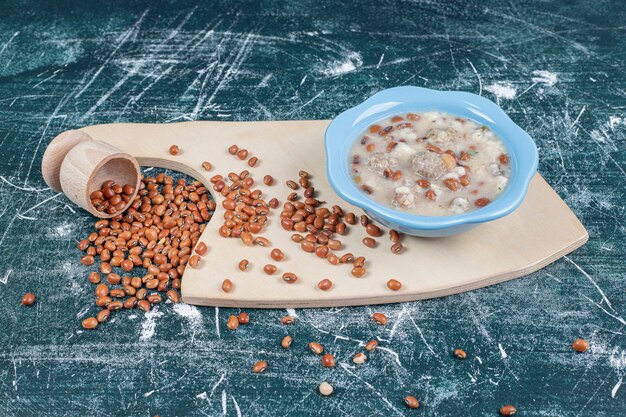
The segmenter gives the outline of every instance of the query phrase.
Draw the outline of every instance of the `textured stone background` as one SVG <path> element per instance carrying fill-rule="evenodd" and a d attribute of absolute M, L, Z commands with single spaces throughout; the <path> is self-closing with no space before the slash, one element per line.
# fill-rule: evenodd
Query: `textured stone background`
<path fill-rule="evenodd" d="M 624 1 L 470 1 L 428 1 L 346 2 L 304 1 L 292 2 L 170 2 L 141 1 L 100 5 L 93 2 L 3 2 L 0 28 L 0 415 L 55 415 L 229 415 L 371 415 L 494 416 L 502 403 L 516 403 L 522 416 L 625 416 L 626 387 L 621 386 L 626 372 L 625 220 L 626 144 L 626 9 Z M 587 226 L 591 239 L 586 246 L 531 276 L 489 288 L 442 299 L 376 307 L 390 316 L 390 326 L 380 329 L 370 322 L 371 307 L 296 311 L 298 325 L 286 328 L 277 323 L 285 310 L 251 311 L 254 324 L 230 333 L 224 326 L 230 310 L 163 304 L 147 315 L 139 311 L 116 314 L 114 321 L 93 332 L 81 332 L 80 318 L 94 313 L 92 290 L 74 244 L 89 232 L 94 219 L 45 186 L 40 174 L 41 155 L 50 139 L 63 130 L 97 123 L 202 120 L 261 120 L 330 118 L 383 88 L 410 85 L 475 92 L 496 101 L 539 143 L 541 172 Z M 330 347 L 340 364 L 324 370 L 305 347 L 311 339 Z M 383 340 L 367 365 L 354 367 L 349 358 L 374 334 Z M 578 336 L 590 340 L 592 348 L 585 354 L 574 354 L 569 345 Z M 424 403 L 422 409 L 408 412 L 400 398 L 412 392 Z M 249 366 L 261 356 L 271 361 L 270 371 L 252 376 Z M 314 389 L 325 378 L 337 388 L 332 398 L 321 398 Z M 33 289 L 40 299 L 32 309 L 19 306 L 21 294 Z M 462 345 L 471 355 L 464 363 L 451 358 L 450 349 Z M 294 347 L 286 352 L 277 345 L 287 331 L 295 337 Z"/>

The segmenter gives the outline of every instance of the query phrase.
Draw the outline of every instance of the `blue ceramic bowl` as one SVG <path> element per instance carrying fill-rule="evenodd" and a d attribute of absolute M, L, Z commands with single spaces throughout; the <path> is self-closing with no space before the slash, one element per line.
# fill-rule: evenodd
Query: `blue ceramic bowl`
<path fill-rule="evenodd" d="M 524 199 L 530 182 L 538 168 L 538 151 L 532 138 L 506 115 L 503 110 L 490 100 L 471 93 L 451 91 L 439 91 L 416 87 L 407 86 L 388 89 L 376 94 L 357 106 L 342 113 L 331 122 L 325 134 L 325 142 L 328 180 L 336 193 L 350 203 L 361 208 L 372 218 L 388 227 L 410 235 L 426 237 L 444 237 L 466 231 L 482 223 L 498 219 L 514 211 Z M 498 198 L 485 207 L 464 214 L 448 216 L 423 216 L 406 213 L 383 205 L 372 200 L 354 184 L 349 171 L 349 155 L 354 142 L 373 123 L 396 114 L 428 111 L 439 111 L 467 118 L 492 129 L 502 140 L 507 148 L 511 167 L 511 175 L 507 186 Z"/>

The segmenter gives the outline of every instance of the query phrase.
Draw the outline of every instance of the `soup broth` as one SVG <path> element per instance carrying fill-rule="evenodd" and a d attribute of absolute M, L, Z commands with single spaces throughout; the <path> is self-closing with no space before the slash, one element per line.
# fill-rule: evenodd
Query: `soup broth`
<path fill-rule="evenodd" d="M 435 111 L 397 115 L 380 121 L 368 127 L 353 146 L 349 162 L 353 180 L 371 199 L 389 207 L 417 215 L 438 216 L 457 215 L 484 207 L 498 197 L 507 185 L 510 175 L 510 167 L 506 147 L 498 136 L 488 128 L 465 118 Z"/>

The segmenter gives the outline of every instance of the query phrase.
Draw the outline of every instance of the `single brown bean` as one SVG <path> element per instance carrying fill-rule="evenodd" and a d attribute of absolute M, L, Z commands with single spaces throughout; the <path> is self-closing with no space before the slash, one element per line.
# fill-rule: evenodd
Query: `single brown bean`
<path fill-rule="evenodd" d="M 301 243 L 301 247 L 303 251 L 308 252 L 314 252 L 315 248 L 315 244 L 307 240 L 303 240 Z"/>
<path fill-rule="evenodd" d="M 389 236 L 391 241 L 395 243 L 398 242 L 399 242 L 400 238 L 399 232 L 398 232 L 395 230 L 391 229 L 390 231 L 389 229 Z"/>
<path fill-rule="evenodd" d="M 107 309 L 111 311 L 115 311 L 119 310 L 123 308 L 123 302 L 118 300 L 110 302 L 107 306 Z"/>
<path fill-rule="evenodd" d="M 237 316 L 239 323 L 240 324 L 245 325 L 249 324 L 249 316 L 248 314 L 244 312 L 240 312 L 238 316 Z"/>
<path fill-rule="evenodd" d="M 27 292 L 22 298 L 21 303 L 26 306 L 30 306 L 35 303 L 36 299 L 35 294 L 31 292 Z"/>
<path fill-rule="evenodd" d="M 325 291 L 329 290 L 332 286 L 333 285 L 331 280 L 327 278 L 325 278 L 318 283 L 318 288 L 323 291 Z"/>
<path fill-rule="evenodd" d="M 342 255 L 340 259 L 340 262 L 343 263 L 349 263 L 353 262 L 354 258 L 353 254 L 351 253 L 347 253 L 343 255 Z"/>
<path fill-rule="evenodd" d="M 228 152 L 232 155 L 238 154 L 237 153 L 239 149 L 237 145 L 233 145 L 228 148 Z"/>
<path fill-rule="evenodd" d="M 589 342 L 583 339 L 578 338 L 577 337 L 572 344 L 572 348 L 578 352 L 584 352 L 588 349 L 590 345 Z"/>
<path fill-rule="evenodd" d="M 499 410 L 500 414 L 504 416 L 511 416 L 517 413 L 517 410 L 515 406 L 511 405 L 503 405 Z"/>
<path fill-rule="evenodd" d="M 261 373 L 265 371 L 268 367 L 268 363 L 266 361 L 262 360 L 255 363 L 252 368 L 252 372 L 255 373 Z"/>
<path fill-rule="evenodd" d="M 287 272 L 282 275 L 283 282 L 284 281 L 291 284 L 296 282 L 298 278 L 294 273 Z"/>
<path fill-rule="evenodd" d="M 246 259 L 243 259 L 239 262 L 238 267 L 241 271 L 246 271 L 248 267 L 249 263 L 250 262 Z"/>
<path fill-rule="evenodd" d="M 329 353 L 326 354 L 321 357 L 321 361 L 324 366 L 329 368 L 334 366 L 335 364 L 335 359 L 333 355 Z"/>
<path fill-rule="evenodd" d="M 199 242 L 196 247 L 195 249 L 197 254 L 201 256 L 204 256 L 206 253 L 208 249 L 207 244 L 206 246 L 205 242 Z"/>
<path fill-rule="evenodd" d="M 352 275 L 358 278 L 359 278 L 365 275 L 366 271 L 366 269 L 362 267 L 354 267 L 351 272 Z"/>
<path fill-rule="evenodd" d="M 109 293 L 109 288 L 106 284 L 102 283 L 98 285 L 97 285 L 95 289 L 95 293 L 96 297 L 98 297 L 107 296 Z"/>
<path fill-rule="evenodd" d="M 85 319 L 82 321 L 82 327 L 85 329 L 91 330 L 96 328 L 98 325 L 98 320 L 94 317 L 90 317 Z"/>
<path fill-rule="evenodd" d="M 402 243 L 398 242 L 397 242 L 393 244 L 390 249 L 392 253 L 397 254 L 401 252 L 403 252 L 402 251 L 404 247 L 403 247 Z"/>
<path fill-rule="evenodd" d="M 271 251 L 270 255 L 272 259 L 276 261 L 280 261 L 284 258 L 284 254 L 280 249 L 276 248 L 275 248 Z"/>
<path fill-rule="evenodd" d="M 273 177 L 270 175 L 265 175 L 263 179 L 263 183 L 268 186 L 269 186 L 273 185 L 274 181 Z"/>
<path fill-rule="evenodd" d="M 97 314 L 96 318 L 99 323 L 102 323 L 108 321 L 108 318 L 109 320 L 111 314 L 110 311 L 112 310 L 108 309 L 103 309 Z"/>
<path fill-rule="evenodd" d="M 455 349 L 453 352 L 453 354 L 456 358 L 461 359 L 463 360 L 467 358 L 467 355 L 465 351 L 461 349 Z"/>
<path fill-rule="evenodd" d="M 380 228 L 372 223 L 368 223 L 366 227 L 366 231 L 369 235 L 374 237 L 378 237 L 382 235 L 382 232 Z"/>
<path fill-rule="evenodd" d="M 99 273 L 94 271 L 89 274 L 88 279 L 92 284 L 96 284 L 100 283 L 101 277 Z"/>
<path fill-rule="evenodd" d="M 404 397 L 404 401 L 407 407 L 411 409 L 417 409 L 419 406 L 419 401 L 414 397 L 409 395 Z"/>
<path fill-rule="evenodd" d="M 401 282 L 395 279 L 391 279 L 387 281 L 387 286 L 390 290 L 395 291 L 396 291 L 400 290 L 402 286 Z"/>
<path fill-rule="evenodd" d="M 323 350 L 323 346 L 320 344 L 316 342 L 311 342 L 308 344 L 308 348 L 315 354 L 318 355 L 322 354 Z"/>
<path fill-rule="evenodd" d="M 386 325 L 388 322 L 388 320 L 386 316 L 382 313 L 377 312 L 372 315 L 372 317 L 373 321 L 377 324 L 382 325 Z"/>
<path fill-rule="evenodd" d="M 237 329 L 239 325 L 239 321 L 237 317 L 231 314 L 227 322 L 227 327 L 231 330 L 235 330 Z"/>
<path fill-rule="evenodd" d="M 295 318 L 291 316 L 287 315 L 288 316 L 283 316 L 280 321 L 282 325 L 283 324 L 286 325 L 290 325 L 295 323 Z"/>
<path fill-rule="evenodd" d="M 249 159 L 247 163 L 249 167 L 255 167 L 258 162 L 258 158 L 257 157 L 253 157 Z"/>
<path fill-rule="evenodd" d="M 371 351 L 375 350 L 378 346 L 378 341 L 374 339 L 372 339 L 365 344 L 365 348 L 367 351 Z"/>
<path fill-rule="evenodd" d="M 282 339 L 281 343 L 281 347 L 285 349 L 289 348 L 291 345 L 293 340 L 291 336 L 286 336 Z"/>
<path fill-rule="evenodd" d="M 168 299 L 174 303 L 178 303 L 181 301 L 179 293 L 175 289 L 171 289 L 167 291 L 166 295 Z"/>
<path fill-rule="evenodd" d="M 351 225 L 355 225 L 356 223 L 356 217 L 354 213 L 350 212 L 345 216 L 345 222 Z"/>
<path fill-rule="evenodd" d="M 362 241 L 364 245 L 370 248 L 375 248 L 377 244 L 376 240 L 370 237 L 364 237 Z"/>
<path fill-rule="evenodd" d="M 233 290 L 233 282 L 228 279 L 224 279 L 221 287 L 224 292 L 229 293 Z"/>
<path fill-rule="evenodd" d="M 370 222 L 370 220 L 368 216 L 364 214 L 360 216 L 360 223 L 363 227 L 367 227 L 367 226 Z"/>
<path fill-rule="evenodd" d="M 286 181 L 286 185 L 291 189 L 293 190 L 297 190 L 299 187 L 297 183 L 291 180 L 287 180 L 289 181 Z"/>
<path fill-rule="evenodd" d="M 212 164 L 210 162 L 206 161 L 204 161 L 203 163 L 202 161 L 202 166 L 205 171 L 210 171 L 212 168 Z"/>
<path fill-rule="evenodd" d="M 192 268 L 197 269 L 200 261 L 200 257 L 197 255 L 192 255 L 188 260 L 188 265 Z"/>
<path fill-rule="evenodd" d="M 256 245 L 263 247 L 267 247 L 270 245 L 270 241 L 266 238 L 262 236 L 258 236 L 254 238 L 253 243 Z"/>
<path fill-rule="evenodd" d="M 248 157 L 249 153 L 247 149 L 240 149 L 237 153 L 237 155 L 238 159 L 243 160 L 244 160 Z"/>
<path fill-rule="evenodd" d="M 172 155 L 178 155 L 180 151 L 179 147 L 176 145 L 171 145 L 169 148 L 169 153 Z"/>
<path fill-rule="evenodd" d="M 266 264 L 263 268 L 264 272 L 269 275 L 272 275 L 277 271 L 277 267 L 275 265 L 271 264 Z"/>
<path fill-rule="evenodd" d="M 147 312 L 151 309 L 151 303 L 148 301 L 144 299 L 140 299 L 137 304 L 137 307 L 142 310 L 142 311 Z"/>

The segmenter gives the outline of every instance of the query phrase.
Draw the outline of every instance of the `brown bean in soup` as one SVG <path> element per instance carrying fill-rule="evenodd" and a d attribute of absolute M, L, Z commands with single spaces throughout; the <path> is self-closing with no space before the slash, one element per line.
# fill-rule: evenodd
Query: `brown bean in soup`
<path fill-rule="evenodd" d="M 373 200 L 389 207 L 417 215 L 446 216 L 461 214 L 483 207 L 498 197 L 507 185 L 510 174 L 509 160 L 505 146 L 499 137 L 487 127 L 478 124 L 468 119 L 445 113 L 432 111 L 423 113 L 411 113 L 390 117 L 370 126 L 354 144 L 349 161 L 354 182 Z"/>

